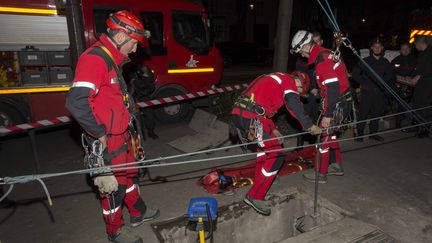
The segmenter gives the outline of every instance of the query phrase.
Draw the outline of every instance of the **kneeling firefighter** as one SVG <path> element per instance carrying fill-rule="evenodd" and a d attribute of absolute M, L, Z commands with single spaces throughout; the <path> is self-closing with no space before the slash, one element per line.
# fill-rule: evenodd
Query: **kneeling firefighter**
<path fill-rule="evenodd" d="M 139 19 L 128 11 L 120 11 L 110 15 L 106 22 L 108 27 L 108 35 L 103 34 L 98 42 L 84 52 L 79 58 L 73 83 L 67 97 L 66 107 L 86 132 L 83 136 L 83 145 L 86 152 L 85 161 L 90 168 L 122 164 L 138 160 L 143 160 L 144 156 L 141 145 L 142 139 L 140 125 L 136 118 L 137 112 L 132 98 L 128 95 L 127 88 L 120 70 L 123 64 L 129 61 L 128 54 L 136 51 L 137 44 L 150 36 L 145 30 Z M 148 220 L 156 218 L 159 214 L 159 210 L 148 209 L 140 196 L 137 177 L 137 169 L 127 169 L 114 171 L 107 169 L 101 173 L 91 173 L 95 184 L 99 189 L 108 239 L 113 242 L 129 243 L 142 242 L 141 237 L 133 234 L 124 224 L 122 216 L 122 209 L 125 204 L 129 212 L 131 226 L 135 227 Z"/>
<path fill-rule="evenodd" d="M 320 134 L 322 130 L 311 122 L 312 121 L 304 114 L 303 105 L 300 100 L 300 96 L 307 94 L 310 82 L 306 74 L 299 72 L 295 72 L 290 75 L 283 73 L 274 73 L 261 76 L 254 80 L 242 94 L 235 104 L 231 114 L 232 123 L 242 142 L 251 141 L 257 141 L 257 153 L 255 172 L 255 180 L 253 185 L 245 197 L 244 202 L 252 207 L 259 213 L 266 215 L 270 215 L 272 210 L 263 202 L 266 194 L 277 174 L 283 164 L 285 155 L 282 151 L 278 152 L 265 152 L 283 148 L 278 140 L 262 141 L 280 136 L 273 121 L 271 119 L 281 106 L 285 105 L 290 114 L 296 118 L 300 123 L 303 129 L 315 135 Z"/>

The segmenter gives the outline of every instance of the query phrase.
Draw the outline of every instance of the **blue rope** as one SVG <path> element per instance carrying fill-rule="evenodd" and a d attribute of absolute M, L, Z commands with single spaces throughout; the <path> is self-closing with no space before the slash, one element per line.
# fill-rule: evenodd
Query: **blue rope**
<path fill-rule="evenodd" d="M 321 0 L 317 0 L 318 3 L 321 7 L 323 11 L 327 16 L 329 21 L 333 26 L 333 28 L 337 31 L 338 31 L 338 27 L 335 19 L 334 22 L 332 18 L 326 10 L 325 8 L 320 1 Z"/>
<path fill-rule="evenodd" d="M 338 32 L 340 32 L 341 31 L 337 22 L 336 17 L 335 17 L 331 7 L 330 6 L 327 0 L 325 0 L 325 2 L 327 6 L 331 16 L 332 16 L 332 19 L 335 24 L 335 26 L 338 28 L 334 29 Z"/>

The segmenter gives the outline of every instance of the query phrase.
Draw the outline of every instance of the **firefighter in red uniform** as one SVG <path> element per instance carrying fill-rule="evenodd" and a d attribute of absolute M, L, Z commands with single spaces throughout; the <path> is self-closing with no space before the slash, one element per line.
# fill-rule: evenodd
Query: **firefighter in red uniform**
<path fill-rule="evenodd" d="M 136 161 L 136 151 L 132 145 L 131 136 L 133 132 L 130 124 L 133 116 L 127 106 L 135 106 L 128 103 L 127 94 L 124 90 L 124 81 L 118 68 L 130 59 L 126 55 L 136 51 L 137 44 L 145 39 L 148 35 L 139 19 L 127 11 L 120 11 L 110 15 L 106 22 L 108 27 L 107 35 L 103 34 L 98 42 L 84 52 L 78 60 L 74 80 L 67 97 L 66 106 L 73 116 L 90 136 L 101 145 L 103 153 L 103 160 L 106 165 L 113 165 Z M 93 177 L 94 183 L 98 188 L 101 194 L 101 201 L 106 228 L 109 240 L 115 242 L 142 242 L 141 238 L 133 234 L 124 224 L 122 216 L 122 209 L 124 204 L 129 211 L 131 226 L 135 227 L 148 220 L 155 219 L 159 214 L 159 210 L 148 209 L 140 196 L 137 180 L 137 169 L 129 169 L 129 170 L 100 173 Z"/>
<path fill-rule="evenodd" d="M 261 76 L 254 80 L 242 94 L 237 101 L 234 106 L 231 119 L 233 126 L 242 142 L 251 141 L 256 141 L 258 149 L 255 171 L 255 180 L 253 185 L 245 197 L 244 202 L 252 207 L 259 213 L 266 215 L 271 215 L 271 210 L 263 201 L 266 194 L 284 161 L 284 154 L 282 151 L 278 152 L 265 152 L 283 148 L 278 140 L 262 141 L 280 136 L 271 118 L 279 109 L 284 103 L 288 110 L 300 123 L 305 131 L 309 131 L 313 134 L 317 134 L 321 133 L 321 129 L 313 124 L 311 120 L 305 116 L 302 104 L 300 100 L 300 95 L 307 94 L 310 81 L 305 73 L 295 72 L 291 75 L 282 73 L 275 73 Z"/>
<path fill-rule="evenodd" d="M 307 31 L 301 30 L 294 35 L 291 45 L 292 45 L 291 53 L 299 53 L 304 57 L 308 58 L 308 65 L 315 64 L 316 76 L 318 85 L 322 99 L 322 109 L 320 123 L 320 127 L 324 129 L 321 139 L 323 143 L 320 149 L 321 157 L 321 164 L 319 170 L 319 183 L 327 183 L 327 175 L 337 175 L 342 176 L 344 173 L 341 163 L 340 147 L 335 134 L 335 129 L 327 129 L 330 127 L 339 125 L 343 123 L 349 115 L 351 108 L 351 94 L 349 90 L 348 72 L 344 64 L 335 53 L 318 45 L 313 42 L 313 34 Z M 315 172 L 304 173 L 304 178 L 310 181 L 315 182 Z M 329 166 L 331 158 L 334 158 L 334 163 Z"/>

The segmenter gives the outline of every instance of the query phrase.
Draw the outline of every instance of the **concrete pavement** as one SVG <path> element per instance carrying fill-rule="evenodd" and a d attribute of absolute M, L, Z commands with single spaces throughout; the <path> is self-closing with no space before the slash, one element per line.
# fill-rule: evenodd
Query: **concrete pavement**
<path fill-rule="evenodd" d="M 432 242 L 432 152 L 430 139 L 416 139 L 402 132 L 384 136 L 387 140 L 383 143 L 371 142 L 367 138 L 363 144 L 348 142 L 342 145 L 344 163 L 346 175 L 342 177 L 329 177 L 329 183 L 320 187 L 321 195 L 342 208 L 353 213 L 353 217 L 378 227 L 401 242 Z M 48 207 L 42 188 L 36 183 L 17 185 L 10 197 L 19 203 L 16 207 L 9 209 L 0 209 L 0 239 L 1 243 L 16 242 L 106 242 L 101 210 L 92 188 L 84 175 L 77 175 L 46 180 L 48 188 L 53 196 L 54 206 Z M 254 159 L 249 157 L 241 160 L 229 160 L 151 169 L 152 176 L 165 176 L 169 181 L 165 183 L 158 183 L 142 180 L 142 196 L 150 207 L 157 207 L 161 209 L 160 220 L 176 217 L 185 213 L 190 197 L 209 196 L 204 190 L 196 185 L 197 179 L 217 165 L 226 164 L 242 164 Z M 37 135 L 41 156 L 41 172 L 56 172 L 82 168 L 82 152 L 77 140 L 77 132 L 71 138 L 69 129 L 60 129 Z M 0 170 L 1 176 L 33 173 L 33 165 L 28 137 L 2 140 Z M 185 124 L 157 126 L 157 131 L 162 139 L 149 141 L 146 146 L 149 158 L 179 153 L 167 144 L 169 141 L 192 132 Z M 270 193 L 284 190 L 288 186 L 296 186 L 308 191 L 313 191 L 313 184 L 303 181 L 300 174 L 281 177 L 280 184 L 275 185 L 270 189 Z M 216 196 L 220 205 L 226 205 L 241 200 L 248 188 L 243 188 L 236 191 L 234 196 Z M 134 230 L 148 242 L 157 242 L 148 223 Z M 227 151 L 202 155 L 201 158 L 240 153 L 239 148 Z M 128 225 L 128 216 L 125 212 L 124 217 Z"/>

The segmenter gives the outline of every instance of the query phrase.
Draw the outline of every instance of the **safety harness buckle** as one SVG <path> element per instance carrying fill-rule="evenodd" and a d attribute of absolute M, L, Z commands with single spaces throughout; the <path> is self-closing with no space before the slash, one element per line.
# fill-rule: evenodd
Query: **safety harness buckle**
<path fill-rule="evenodd" d="M 235 104 L 236 107 L 249 111 L 261 116 L 265 116 L 265 108 L 260 105 L 254 101 L 249 97 L 245 96 L 241 96 L 237 101 Z"/>

